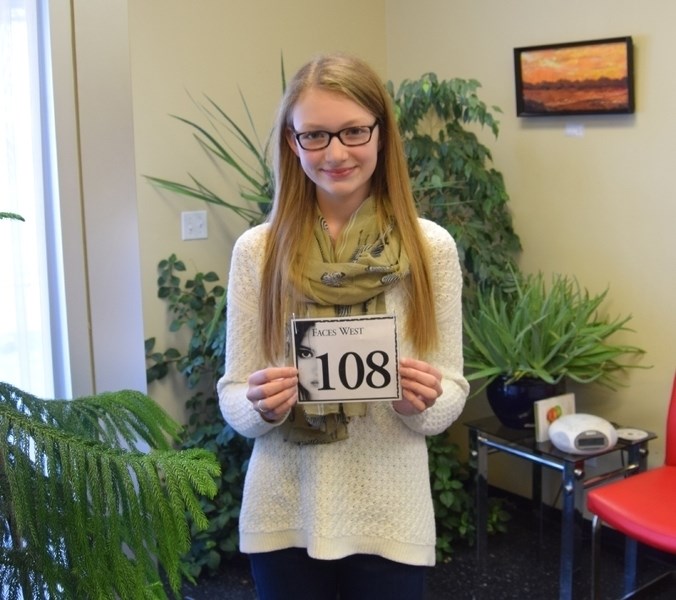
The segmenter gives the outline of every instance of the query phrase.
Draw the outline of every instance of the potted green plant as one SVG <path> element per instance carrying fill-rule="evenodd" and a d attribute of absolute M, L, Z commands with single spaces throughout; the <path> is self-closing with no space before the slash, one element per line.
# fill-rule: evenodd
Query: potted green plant
<path fill-rule="evenodd" d="M 204 528 L 208 525 L 197 497 L 215 495 L 219 466 L 212 454 L 203 449 L 174 450 L 172 446 L 181 429 L 152 399 L 136 391 L 116 391 L 70 400 L 42 400 L 6 383 L 0 383 L 0 589 L 5 599 L 124 598 L 161 599 L 179 596 L 183 574 L 180 559 L 190 546 L 189 518 Z M 137 449 L 141 444 L 150 451 Z"/>
<path fill-rule="evenodd" d="M 136 598 L 161 600 L 180 596 L 183 577 L 192 578 L 184 569 L 181 558 L 191 548 L 191 535 L 210 526 L 199 500 L 216 496 L 220 466 L 212 452 L 197 445 L 175 450 L 183 428 L 147 395 L 131 390 L 112 391 L 71 400 L 41 399 L 8 383 L 0 382 L 0 592 L 3 599 Z M 0 219 L 24 221 L 23 216 L 10 212 L 0 212 Z"/>
<path fill-rule="evenodd" d="M 526 275 L 513 272 L 514 284 L 511 289 L 484 286 L 476 290 L 475 301 L 466 306 L 464 314 L 464 354 L 467 377 L 470 381 L 483 379 L 483 383 L 473 394 L 486 389 L 491 407 L 504 424 L 519 428 L 532 422 L 532 401 L 562 392 L 566 379 L 581 383 L 596 383 L 612 388 L 622 385 L 619 375 L 637 364 L 625 361 L 645 353 L 639 347 L 611 342 L 610 337 L 621 331 L 628 331 L 627 324 L 631 316 L 610 318 L 600 310 L 609 290 L 592 295 L 572 276 L 554 275 L 548 285 L 542 272 Z M 525 401 L 517 392 L 518 387 L 527 388 Z M 508 406 L 497 408 L 502 395 Z M 512 408 L 516 415 L 504 414 Z"/>
<path fill-rule="evenodd" d="M 225 290 L 215 272 L 199 273 L 186 278 L 186 265 L 175 254 L 158 264 L 158 297 L 166 301 L 171 318 L 170 331 L 180 334 L 181 345 L 177 348 L 171 347 L 161 351 L 156 348 L 156 338 L 146 339 L 147 379 L 149 386 L 174 371 L 183 377 L 191 395 L 185 402 L 189 421 L 182 432 L 181 445 L 183 449 L 201 448 L 211 451 L 221 466 L 217 495 L 200 499 L 201 507 L 208 520 L 208 528 L 200 528 L 198 523 L 192 524 L 192 546 L 182 559 L 182 568 L 193 578 L 217 572 L 224 562 L 238 556 L 238 520 L 245 474 L 253 442 L 237 434 L 223 419 L 216 395 L 216 383 L 224 372 L 226 323 Z M 183 343 L 187 334 L 189 342 Z"/>

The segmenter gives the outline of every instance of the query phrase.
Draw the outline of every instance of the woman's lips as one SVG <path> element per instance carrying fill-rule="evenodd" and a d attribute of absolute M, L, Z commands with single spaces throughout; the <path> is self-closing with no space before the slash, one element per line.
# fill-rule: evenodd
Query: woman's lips
<path fill-rule="evenodd" d="M 323 173 L 329 177 L 335 179 L 341 179 L 351 175 L 354 170 L 354 167 L 347 167 L 349 168 L 327 169 L 323 169 Z"/>

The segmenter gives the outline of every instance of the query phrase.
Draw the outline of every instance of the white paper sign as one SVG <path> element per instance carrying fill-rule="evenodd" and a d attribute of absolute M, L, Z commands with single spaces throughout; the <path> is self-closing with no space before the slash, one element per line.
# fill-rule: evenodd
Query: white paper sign
<path fill-rule="evenodd" d="M 299 403 L 346 402 L 400 400 L 400 392 L 396 320 L 394 315 L 377 315 L 353 317 L 291 319 L 291 327 L 294 362 L 299 372 Z"/>

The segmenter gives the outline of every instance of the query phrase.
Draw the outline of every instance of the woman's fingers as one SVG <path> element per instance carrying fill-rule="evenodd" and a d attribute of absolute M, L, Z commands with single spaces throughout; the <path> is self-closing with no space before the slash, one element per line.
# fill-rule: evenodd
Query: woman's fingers
<path fill-rule="evenodd" d="M 422 412 L 434 405 L 437 398 L 442 394 L 441 379 L 441 372 L 430 364 L 423 361 L 403 357 L 400 361 L 400 373 L 402 388 L 402 400 L 394 403 L 395 410 L 401 414 L 410 415 Z"/>
<path fill-rule="evenodd" d="M 423 361 L 405 358 L 400 360 L 400 374 L 403 388 L 421 397 L 428 407 L 442 394 L 441 379 L 441 372 L 431 365 Z"/>
<path fill-rule="evenodd" d="M 253 373 L 248 380 L 249 387 L 246 396 L 249 401 L 253 403 L 253 408 L 268 420 L 276 420 L 289 411 L 297 399 L 297 370 L 292 367 L 270 367 Z"/>

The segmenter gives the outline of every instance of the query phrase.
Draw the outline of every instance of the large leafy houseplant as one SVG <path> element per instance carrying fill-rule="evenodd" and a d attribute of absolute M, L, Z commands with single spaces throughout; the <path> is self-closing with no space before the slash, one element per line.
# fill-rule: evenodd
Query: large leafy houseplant
<path fill-rule="evenodd" d="M 415 80 L 405 80 L 395 89 L 391 81 L 386 85 L 392 97 L 407 158 L 408 168 L 419 213 L 443 226 L 452 234 L 457 245 L 465 278 L 465 298 L 471 298 L 475 285 L 503 285 L 505 274 L 515 267 L 514 258 L 521 248 L 519 239 L 513 228 L 511 215 L 507 205 L 509 199 L 501 173 L 493 167 L 491 150 L 481 142 L 473 129 L 480 128 L 489 130 L 496 138 L 499 133 L 499 124 L 494 113 L 501 112 L 498 107 L 489 108 L 478 96 L 479 81 L 457 78 L 440 81 L 435 73 L 427 73 Z"/>
<path fill-rule="evenodd" d="M 581 383 L 596 383 L 613 388 L 622 384 L 619 374 L 636 365 L 628 360 L 642 354 L 643 350 L 637 347 L 613 342 L 610 338 L 619 332 L 628 331 L 627 324 L 632 316 L 610 318 L 602 312 L 602 306 L 609 290 L 593 295 L 582 287 L 574 276 L 554 275 L 548 285 L 544 274 L 539 273 L 526 275 L 513 273 L 514 285 L 509 289 L 487 286 L 478 288 L 474 303 L 467 304 L 464 313 L 464 357 L 469 381 L 483 379 L 483 385 L 474 392 L 479 392 L 499 377 L 504 377 L 508 383 L 528 377 L 554 384 L 566 379 Z"/>
<path fill-rule="evenodd" d="M 106 598 L 157 599 L 168 598 L 165 579 L 174 595 L 179 597 L 182 575 L 180 556 L 191 546 L 187 515 L 202 527 L 208 526 L 198 501 L 198 496 L 213 496 L 219 467 L 212 455 L 203 450 L 173 450 L 179 427 L 155 402 L 137 391 L 110 392 L 71 400 L 41 400 L 6 383 L 0 383 L 0 587 L 4 599 Z M 150 448 L 148 452 L 136 449 L 140 443 Z"/>

